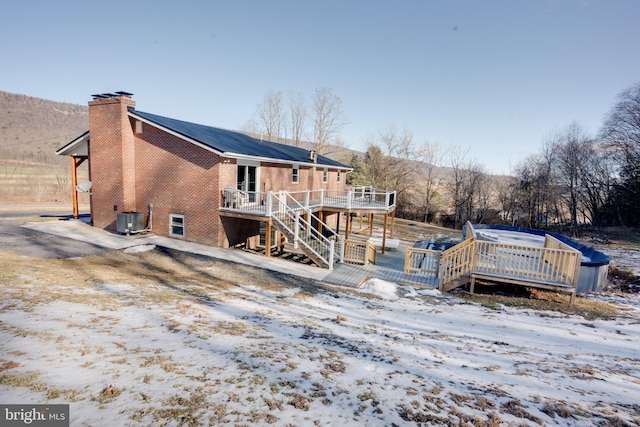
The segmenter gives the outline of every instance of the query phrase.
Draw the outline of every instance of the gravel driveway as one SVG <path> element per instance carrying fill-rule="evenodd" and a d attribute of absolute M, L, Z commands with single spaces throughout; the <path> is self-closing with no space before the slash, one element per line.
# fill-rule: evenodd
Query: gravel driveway
<path fill-rule="evenodd" d="M 105 253 L 111 249 L 89 243 L 76 240 L 38 231 L 23 227 L 24 222 L 13 220 L 0 220 L 0 250 L 9 250 L 27 256 L 41 258 L 64 258 L 81 257 Z"/>

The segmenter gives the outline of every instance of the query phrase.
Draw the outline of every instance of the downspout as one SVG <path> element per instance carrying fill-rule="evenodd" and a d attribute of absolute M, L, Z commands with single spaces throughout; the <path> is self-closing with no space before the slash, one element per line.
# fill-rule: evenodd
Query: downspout
<path fill-rule="evenodd" d="M 147 224 L 145 231 L 152 231 L 152 224 L 153 208 L 153 204 L 149 204 L 149 208 L 148 206 L 149 212 Z"/>

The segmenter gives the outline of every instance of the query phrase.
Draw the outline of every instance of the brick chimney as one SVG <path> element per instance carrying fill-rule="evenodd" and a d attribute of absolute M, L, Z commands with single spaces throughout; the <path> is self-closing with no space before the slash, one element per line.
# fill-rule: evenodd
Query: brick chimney
<path fill-rule="evenodd" d="M 135 107 L 135 103 L 131 98 L 131 94 L 125 92 L 107 93 L 93 96 L 93 100 L 89 102 L 90 160 L 89 171 L 92 184 L 91 210 L 94 226 L 102 228 L 115 228 L 117 212 L 136 211 L 134 136 L 130 118 L 128 116 L 128 107 Z"/>

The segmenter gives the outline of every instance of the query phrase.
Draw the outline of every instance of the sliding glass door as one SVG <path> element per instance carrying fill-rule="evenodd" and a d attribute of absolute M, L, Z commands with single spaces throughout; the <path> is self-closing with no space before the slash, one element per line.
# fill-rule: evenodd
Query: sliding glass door
<path fill-rule="evenodd" d="M 259 166 L 246 163 L 241 163 L 239 162 L 237 166 L 237 189 L 248 192 L 249 202 L 255 202 L 257 197 L 256 192 L 259 191 Z"/>

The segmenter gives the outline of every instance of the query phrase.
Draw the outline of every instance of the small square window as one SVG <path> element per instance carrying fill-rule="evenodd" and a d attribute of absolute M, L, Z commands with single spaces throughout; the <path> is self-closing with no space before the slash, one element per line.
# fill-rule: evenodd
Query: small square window
<path fill-rule="evenodd" d="M 175 237 L 185 237 L 185 230 L 184 215 L 170 214 L 170 236 Z"/>
<path fill-rule="evenodd" d="M 292 182 L 294 183 L 298 183 L 299 181 L 299 166 L 297 165 L 293 165 L 292 170 Z"/>
<path fill-rule="evenodd" d="M 328 169 L 324 169 L 323 172 L 323 183 L 327 183 L 328 181 Z"/>

